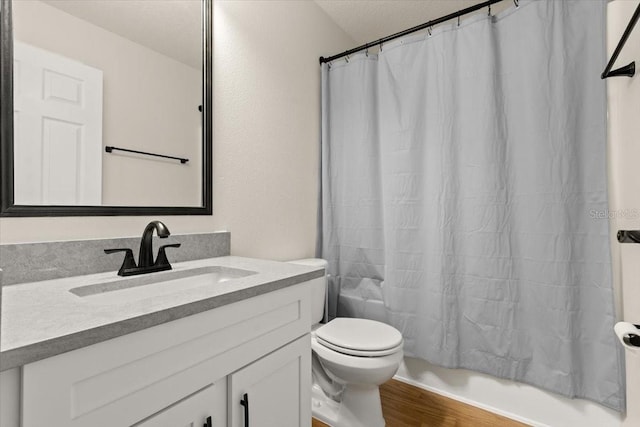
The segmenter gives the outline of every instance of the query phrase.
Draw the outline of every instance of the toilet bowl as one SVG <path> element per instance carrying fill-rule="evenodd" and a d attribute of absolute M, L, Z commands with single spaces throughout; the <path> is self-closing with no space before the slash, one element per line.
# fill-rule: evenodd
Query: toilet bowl
<path fill-rule="evenodd" d="M 320 324 L 325 311 L 327 282 L 326 280 L 317 281 L 312 289 L 312 319 L 314 323 L 311 336 L 313 385 L 312 390 L 312 411 L 314 417 L 333 427 L 385 427 L 385 422 L 382 413 L 378 386 L 392 378 L 396 372 L 403 357 L 403 341 L 400 332 L 394 328 L 381 322 L 366 319 L 350 318 L 336 318 L 325 324 Z M 326 261 L 319 259 L 304 259 L 290 262 L 298 264 L 327 267 Z"/>

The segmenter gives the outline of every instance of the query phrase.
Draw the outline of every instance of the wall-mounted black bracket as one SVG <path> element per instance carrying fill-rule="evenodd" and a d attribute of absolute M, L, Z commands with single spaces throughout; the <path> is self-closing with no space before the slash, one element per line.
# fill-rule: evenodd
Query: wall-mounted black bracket
<path fill-rule="evenodd" d="M 622 76 L 633 77 L 635 74 L 635 61 L 627 65 L 614 70 L 611 70 L 621 51 L 640 17 L 640 6 L 639 4 L 616 47 L 613 54 L 601 76 L 601 79 L 605 79 L 609 77 Z"/>
<path fill-rule="evenodd" d="M 640 230 L 619 230 L 617 233 L 617 240 L 621 243 L 640 243 Z"/>
<path fill-rule="evenodd" d="M 629 64 L 625 66 L 619 68 L 608 72 L 606 76 L 601 78 L 604 78 L 622 76 L 633 77 L 635 74 L 635 61 L 634 61 Z"/>

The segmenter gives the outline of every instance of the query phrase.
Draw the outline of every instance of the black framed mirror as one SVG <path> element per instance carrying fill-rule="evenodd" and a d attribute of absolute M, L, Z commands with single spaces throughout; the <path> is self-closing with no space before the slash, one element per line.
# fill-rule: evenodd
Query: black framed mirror
<path fill-rule="evenodd" d="M 177 0 L 173 2 L 151 2 L 140 0 L 117 2 L 106 0 L 75 2 L 70 0 L 19 2 L 0 0 L 0 217 L 153 215 L 210 215 L 212 211 L 212 113 L 213 109 L 212 50 L 213 0 Z M 33 26 L 39 30 L 54 21 L 64 32 L 66 47 L 62 52 L 35 43 L 36 31 L 27 28 L 27 20 L 43 19 Z M 190 55 L 184 43 L 191 43 L 185 35 L 195 24 L 201 46 Z M 89 55 L 73 58 L 70 53 L 83 50 L 77 44 L 85 38 Z M 112 57 L 113 64 L 104 64 L 106 53 L 98 50 L 103 38 Z M 137 2 L 142 9 L 107 12 L 99 7 L 134 7 Z M 91 29 L 89 36 L 68 33 L 73 26 Z M 52 107 L 29 96 L 35 94 L 42 98 L 53 99 L 57 104 Z M 115 22 L 113 16 L 128 17 L 124 23 Z M 127 68 L 141 71 L 139 75 L 123 72 Z M 166 7 L 166 11 L 144 10 L 150 7 Z M 150 16 L 163 22 L 145 22 Z M 82 107 L 80 114 L 74 110 L 76 104 Z M 44 35 L 45 45 L 53 38 Z M 141 97 L 145 90 L 149 99 Z"/>

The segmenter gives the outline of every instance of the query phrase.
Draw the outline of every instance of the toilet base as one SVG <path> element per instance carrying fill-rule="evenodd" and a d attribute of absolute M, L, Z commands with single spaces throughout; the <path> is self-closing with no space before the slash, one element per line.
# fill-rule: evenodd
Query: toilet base
<path fill-rule="evenodd" d="M 318 384 L 314 384 L 312 388 L 312 413 L 313 417 L 330 426 L 335 427 L 336 425 L 340 403 L 336 402 L 327 396 L 322 390 Z"/>
<path fill-rule="evenodd" d="M 342 394 L 341 402 L 336 402 L 327 396 L 317 384 L 314 384 L 312 390 L 312 412 L 314 417 L 326 424 L 332 427 L 385 427 L 385 422 L 383 418 L 378 385 L 350 385 L 346 386 Z"/>

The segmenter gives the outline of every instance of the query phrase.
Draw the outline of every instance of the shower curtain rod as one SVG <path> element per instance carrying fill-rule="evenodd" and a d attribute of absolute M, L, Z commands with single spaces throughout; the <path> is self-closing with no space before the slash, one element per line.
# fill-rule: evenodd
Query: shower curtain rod
<path fill-rule="evenodd" d="M 438 18 L 408 29 L 365 44 L 338 54 L 326 58 L 322 56 L 319 59 L 320 65 L 324 63 L 328 63 L 332 61 L 367 49 L 371 47 L 377 46 L 398 38 L 433 26 L 462 16 L 490 6 L 493 4 L 498 3 L 505 0 L 489 0 L 484 2 L 458 11 L 442 17 Z M 513 0 L 516 5 L 518 5 L 518 0 Z"/>

